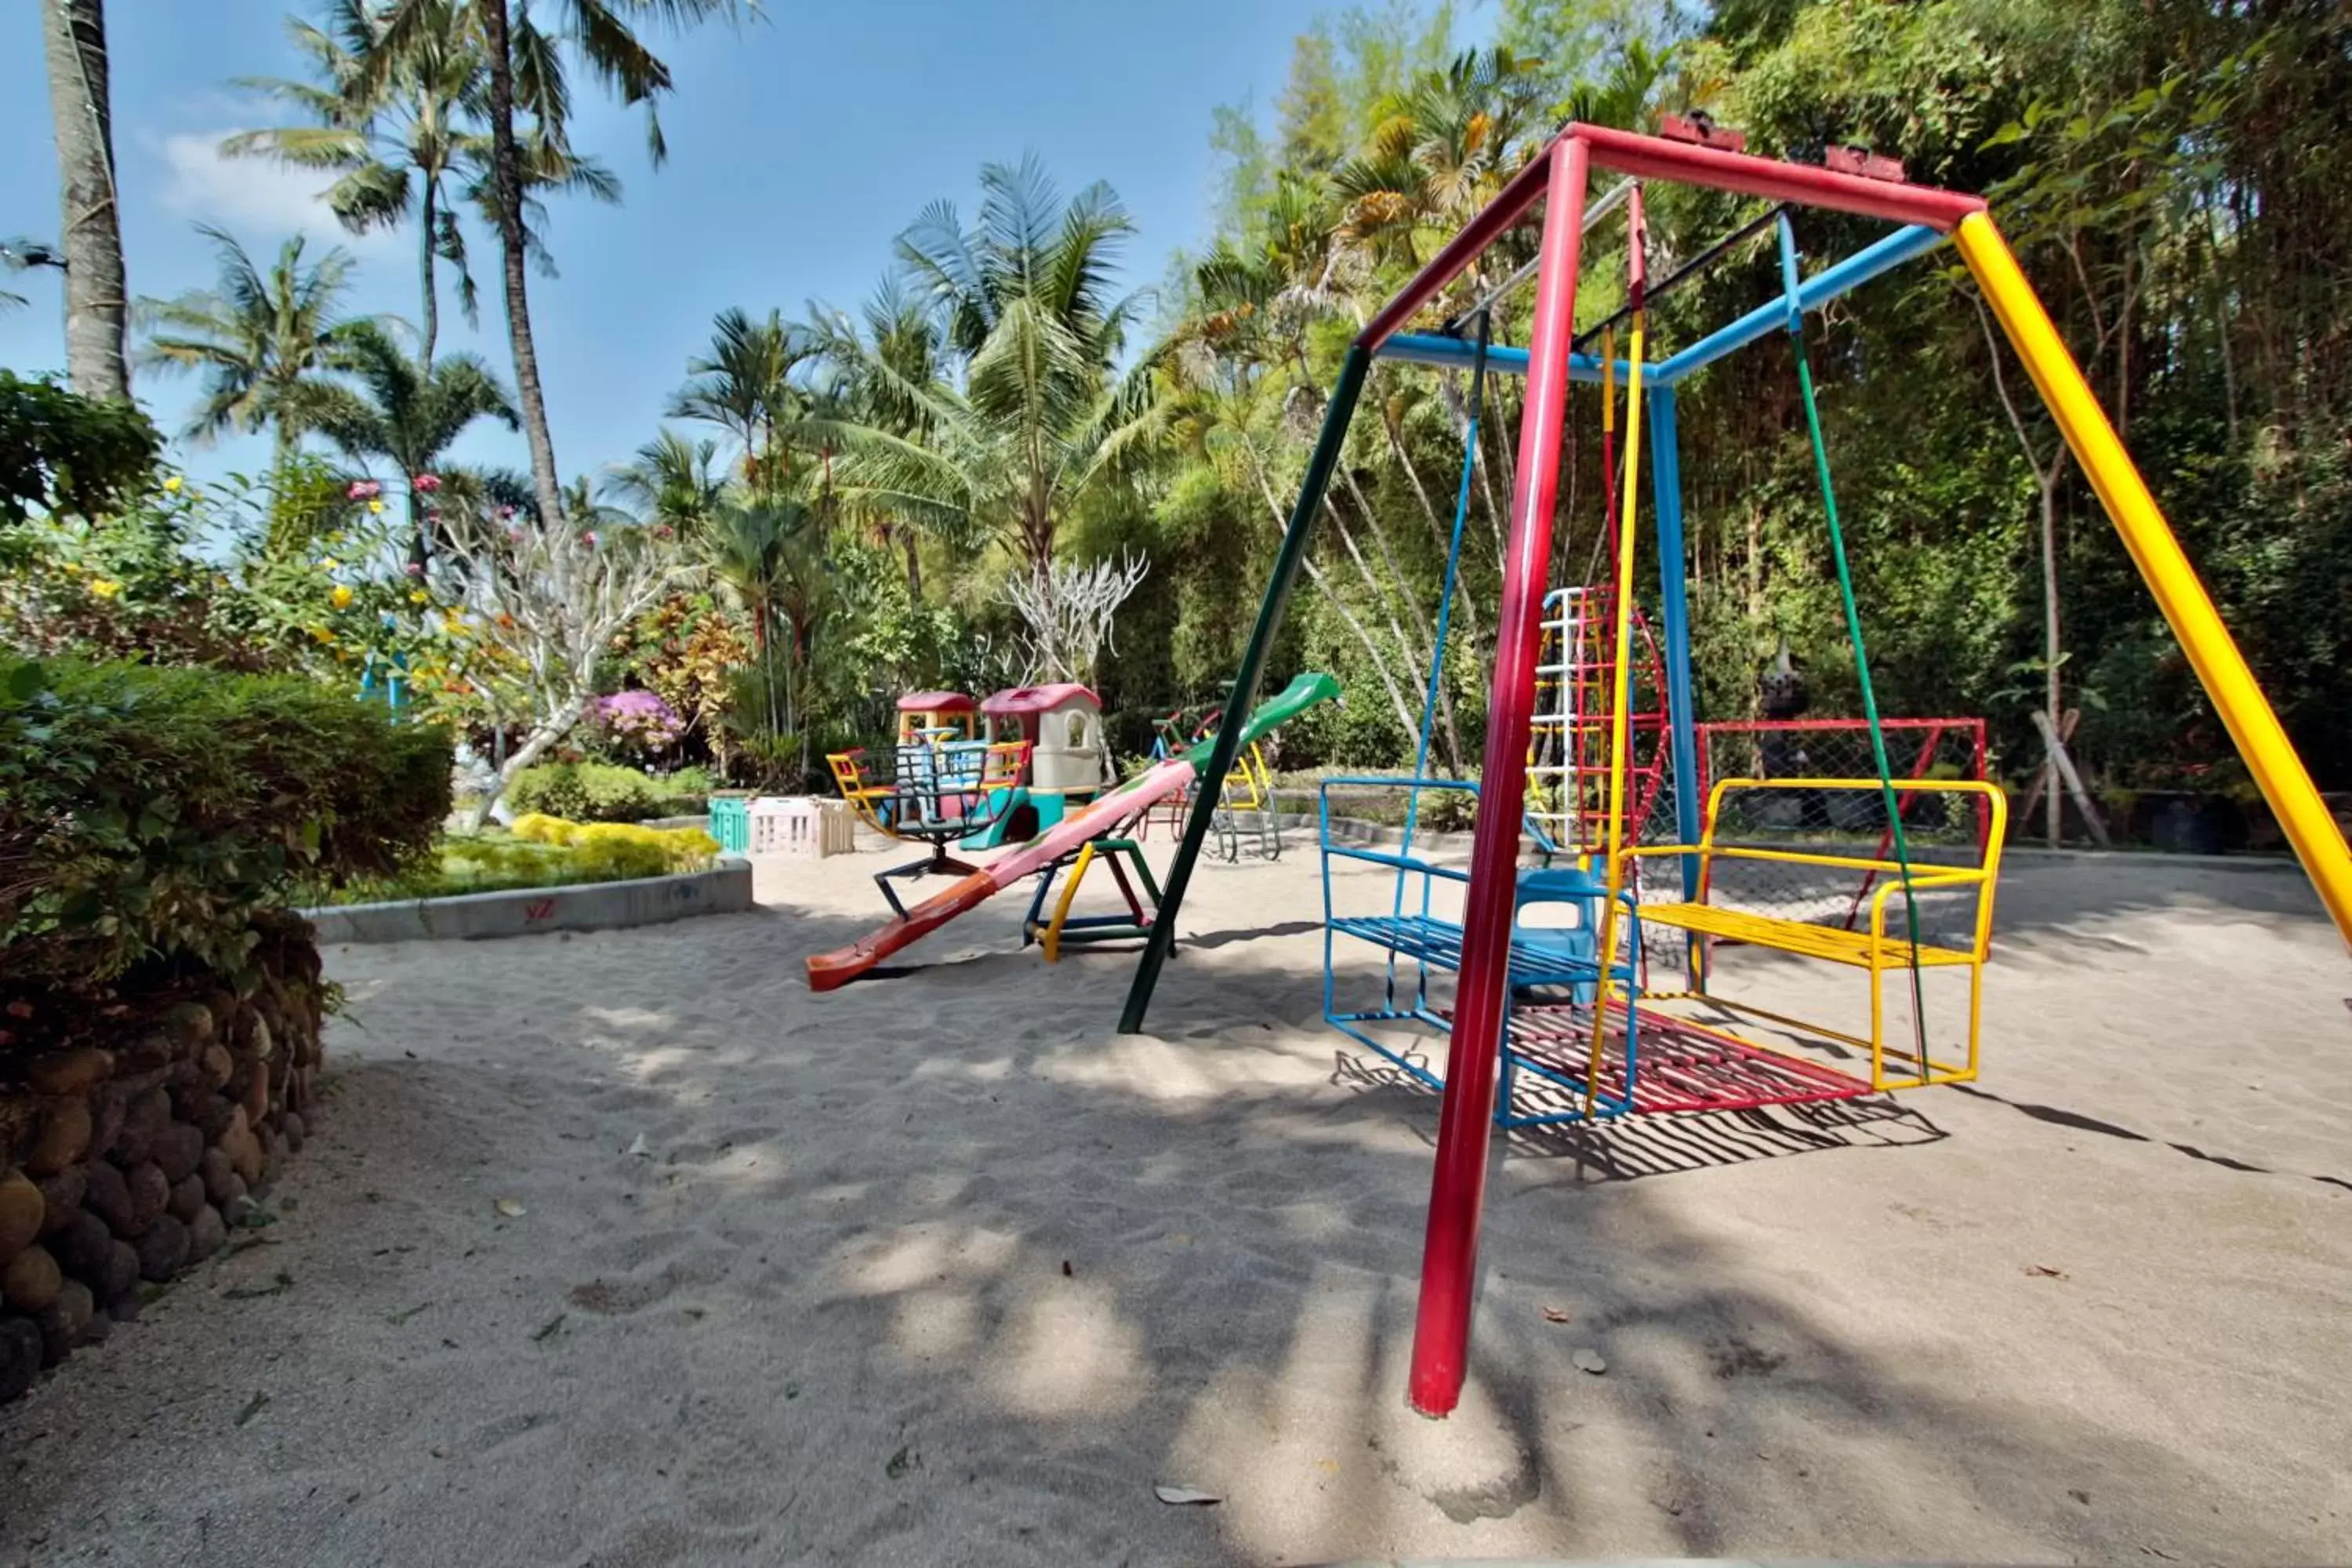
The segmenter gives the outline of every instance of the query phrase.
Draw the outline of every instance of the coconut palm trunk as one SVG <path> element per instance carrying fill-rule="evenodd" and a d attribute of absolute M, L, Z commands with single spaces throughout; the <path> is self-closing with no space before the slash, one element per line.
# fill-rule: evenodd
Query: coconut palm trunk
<path fill-rule="evenodd" d="M 125 347 L 128 304 L 114 169 L 109 91 L 109 68 L 102 0 L 40 0 L 61 196 L 68 381 L 74 391 L 89 397 L 128 400 L 131 394 Z"/>
<path fill-rule="evenodd" d="M 489 67 L 489 117 L 491 121 L 493 188 L 501 243 L 505 295 L 519 405 L 531 460 L 534 494 L 544 527 L 563 527 L 564 513 L 528 306 L 520 161 L 515 132 L 515 86 L 508 13 L 502 0 L 492 0 L 480 7 Z"/>
<path fill-rule="evenodd" d="M 429 377 L 437 339 L 438 315 L 437 293 L 436 230 L 438 220 L 436 182 L 429 177 L 422 182 L 420 257 L 422 307 L 420 363 Z"/>

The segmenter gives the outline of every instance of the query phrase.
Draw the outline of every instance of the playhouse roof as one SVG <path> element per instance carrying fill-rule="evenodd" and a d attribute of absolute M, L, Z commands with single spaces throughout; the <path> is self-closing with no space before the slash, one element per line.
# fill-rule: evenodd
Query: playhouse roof
<path fill-rule="evenodd" d="M 994 716 L 1014 716 L 1045 712 L 1076 698 L 1098 710 L 1100 706 L 1099 699 L 1087 687 L 1077 683 L 1065 682 L 1007 689 L 992 694 L 981 704 L 982 712 Z"/>
<path fill-rule="evenodd" d="M 974 700 L 965 694 L 948 691 L 910 692 L 898 700 L 896 706 L 900 712 L 968 712 L 974 710 Z"/>

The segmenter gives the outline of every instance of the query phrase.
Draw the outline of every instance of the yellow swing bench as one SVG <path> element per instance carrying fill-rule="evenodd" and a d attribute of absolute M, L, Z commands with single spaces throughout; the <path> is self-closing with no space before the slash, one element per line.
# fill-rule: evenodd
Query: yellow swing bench
<path fill-rule="evenodd" d="M 1924 865 L 1884 858 L 1723 842 L 1718 836 L 1726 798 L 1739 791 L 1882 791 L 1877 779 L 1725 779 L 1710 794 L 1700 842 L 1694 844 L 1643 847 L 1624 851 L 1621 859 L 1696 857 L 1697 897 L 1689 902 L 1643 903 L 1640 915 L 1646 929 L 1678 929 L 1700 939 L 1691 953 L 1695 991 L 1680 994 L 1868 1051 L 1874 1091 L 1971 1080 L 1978 1075 L 1983 967 L 1989 957 L 1994 898 L 2006 826 L 2006 797 L 1997 785 L 1978 781 L 1919 780 L 1904 782 L 1902 795 L 1956 796 L 1983 811 L 1982 851 L 1975 866 Z M 1864 971 L 1868 975 L 1870 1031 L 1866 1039 L 1707 991 L 1711 942 L 1731 942 Z M 1728 907 L 1715 899 L 1718 861 L 1758 862 L 1861 874 L 1882 884 L 1869 896 L 1867 926 L 1861 929 L 1802 921 Z M 1933 968 L 1966 968 L 1969 984 L 1964 1059 L 1941 1061 L 1927 1047 L 1923 1019 L 1916 1046 L 1889 1046 L 1885 1037 L 1884 976 Z M 1911 893 L 1974 890 L 1965 943 L 1910 942 L 1898 908 L 1895 932 L 1888 931 L 1888 901 L 1904 895 L 1906 875 Z"/>

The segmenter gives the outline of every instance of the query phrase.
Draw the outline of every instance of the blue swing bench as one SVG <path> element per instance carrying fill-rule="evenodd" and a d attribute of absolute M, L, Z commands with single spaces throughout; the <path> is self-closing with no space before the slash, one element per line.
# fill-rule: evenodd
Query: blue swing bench
<path fill-rule="evenodd" d="M 1358 776 L 1326 779 L 1318 796 L 1318 831 L 1325 905 L 1324 1011 L 1326 1021 L 1429 1087 L 1443 1088 L 1443 1079 L 1412 1055 L 1374 1036 L 1374 1026 L 1416 1026 L 1449 1034 L 1453 1019 L 1429 998 L 1431 973 L 1455 973 L 1462 963 L 1461 923 L 1435 909 L 1439 882 L 1467 886 L 1467 872 L 1412 853 L 1412 832 L 1423 791 L 1451 791 L 1477 799 L 1478 785 L 1471 781 L 1408 776 Z M 1582 1012 L 1588 1024 L 1601 976 L 1595 944 L 1607 887 L 1580 868 L 1550 865 L 1559 847 L 1530 819 L 1524 826 L 1546 864 L 1518 873 L 1508 975 L 1509 995 L 1495 1120 L 1505 1128 L 1583 1121 L 1588 1088 L 1584 1068 L 1558 1048 L 1537 1053 L 1538 1042 L 1560 1045 L 1562 1021 Z M 1622 1020 L 1622 1049 L 1590 1096 L 1594 1117 L 1631 1110 L 1639 1028 L 1635 955 L 1640 952 L 1639 909 L 1629 892 L 1620 895 L 1626 927 L 1612 973 L 1612 1016 Z M 1412 797 L 1404 845 L 1396 852 L 1370 847 L 1334 837 L 1330 793 L 1336 788 L 1407 790 Z M 1342 1009 L 1338 998 L 1337 939 L 1343 936 L 1362 942 L 1389 954 L 1381 1005 L 1360 1010 Z M 1332 873 L 1335 860 L 1384 867 L 1395 872 L 1385 913 L 1342 912 Z M 1515 1090 L 1523 1072 L 1566 1094 L 1570 1109 L 1520 1108 Z M 1577 917 L 1573 926 L 1528 924 L 1529 911 L 1566 908 Z M 1412 964 L 1412 973 L 1400 975 L 1400 961 Z M 1418 878 L 1417 897 L 1407 889 Z"/>

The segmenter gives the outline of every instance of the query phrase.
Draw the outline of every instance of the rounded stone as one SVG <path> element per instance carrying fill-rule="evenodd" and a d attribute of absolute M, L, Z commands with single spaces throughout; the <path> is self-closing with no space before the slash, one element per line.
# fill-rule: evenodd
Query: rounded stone
<path fill-rule="evenodd" d="M 147 1161 L 126 1171 L 126 1184 L 130 1194 L 131 1228 L 127 1235 L 133 1239 L 143 1235 L 164 1212 L 170 1200 L 172 1184 L 156 1163 Z"/>
<path fill-rule="evenodd" d="M 55 1300 L 35 1320 L 43 1338 L 43 1357 L 45 1363 L 52 1366 L 64 1360 L 87 1336 L 95 1310 L 95 1300 L 88 1288 L 78 1280 L 64 1281 Z"/>
<path fill-rule="evenodd" d="M 107 1262 L 116 1240 L 101 1218 L 86 1211 L 78 1211 L 70 1223 L 51 1240 L 49 1248 L 69 1276 L 95 1286 L 105 1277 Z"/>
<path fill-rule="evenodd" d="M 159 1088 L 138 1093 L 126 1107 L 122 1126 L 108 1150 L 110 1156 L 127 1168 L 152 1159 L 155 1143 L 173 1123 L 168 1095 Z"/>
<path fill-rule="evenodd" d="M 226 1226 L 218 1211 L 209 1205 L 202 1206 L 194 1219 L 188 1222 L 188 1261 L 193 1264 L 203 1261 L 217 1252 L 226 1240 Z"/>
<path fill-rule="evenodd" d="M 104 1161 L 92 1161 L 84 1167 L 86 1185 L 82 1209 L 102 1221 L 112 1234 L 125 1237 L 135 1233 L 131 1198 L 127 1179 L 122 1170 Z"/>
<path fill-rule="evenodd" d="M 173 1186 L 165 1212 L 184 1224 L 193 1223 L 198 1211 L 208 1206 L 205 1186 L 200 1176 L 190 1174 Z"/>
<path fill-rule="evenodd" d="M 170 1215 L 161 1215 L 137 1243 L 140 1278 L 153 1283 L 166 1282 L 187 1263 L 190 1251 L 190 1237 L 187 1226 Z"/>
<path fill-rule="evenodd" d="M 236 1065 L 234 1057 L 225 1046 L 215 1043 L 205 1047 L 198 1059 L 205 1079 L 214 1089 L 219 1089 L 226 1086 L 235 1073 Z"/>
<path fill-rule="evenodd" d="M 228 1184 L 236 1179 L 234 1166 L 226 1153 L 218 1148 L 205 1150 L 200 1161 L 198 1173 L 204 1182 L 208 1200 L 215 1204 L 226 1202 L 228 1196 Z"/>
<path fill-rule="evenodd" d="M 113 1243 L 100 1278 L 91 1281 L 93 1295 L 109 1305 L 110 1310 L 125 1296 L 134 1294 L 141 1274 L 140 1256 L 130 1243 L 118 1240 Z"/>
<path fill-rule="evenodd" d="M 297 1112 L 289 1110 L 282 1114 L 280 1121 L 281 1128 L 289 1151 L 299 1154 L 307 1137 L 307 1125 L 303 1118 Z"/>
<path fill-rule="evenodd" d="M 41 1180 L 39 1186 L 47 1209 L 42 1226 L 43 1235 L 52 1235 L 62 1229 L 80 1208 L 86 1187 L 86 1177 L 81 1167 L 76 1164 Z"/>
<path fill-rule="evenodd" d="M 0 1297 L 10 1306 L 29 1314 L 40 1312 L 55 1300 L 63 1282 L 62 1271 L 50 1253 L 37 1244 L 24 1249 L 4 1268 L 0 1268 Z"/>
<path fill-rule="evenodd" d="M 176 1184 L 196 1172 L 205 1151 L 203 1134 L 195 1126 L 181 1121 L 173 1121 L 155 1139 L 152 1157 L 170 1183 Z"/>
<path fill-rule="evenodd" d="M 116 1065 L 111 1052 L 91 1047 L 52 1053 L 35 1058 L 26 1068 L 26 1084 L 37 1093 L 48 1096 L 82 1096 L 112 1076 Z"/>
<path fill-rule="evenodd" d="M 24 1170 L 37 1178 L 53 1174 L 80 1161 L 90 1148 L 93 1130 L 92 1116 L 89 1101 L 77 1098 L 53 1100 L 45 1103 L 39 1131 L 32 1147 L 24 1160 Z"/>
<path fill-rule="evenodd" d="M 213 1042 L 216 1033 L 216 1024 L 209 1009 L 193 1000 L 176 1004 L 165 1016 L 165 1025 L 187 1049 L 198 1050 Z"/>
<path fill-rule="evenodd" d="M 5 1264 L 32 1244 L 43 1232 L 47 1208 L 44 1189 L 17 1171 L 9 1170 L 0 1173 L 0 1266 Z"/>

